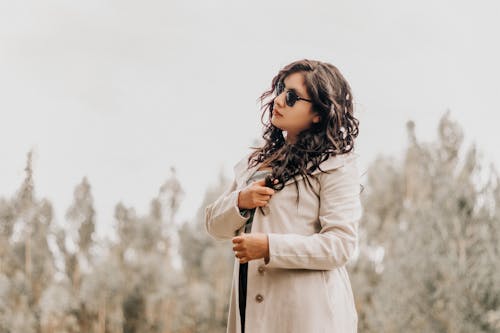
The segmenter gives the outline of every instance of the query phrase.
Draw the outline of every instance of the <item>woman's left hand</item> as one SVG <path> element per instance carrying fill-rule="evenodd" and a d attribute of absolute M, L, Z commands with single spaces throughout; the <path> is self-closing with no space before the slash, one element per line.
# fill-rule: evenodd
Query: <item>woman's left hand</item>
<path fill-rule="evenodd" d="M 263 233 L 243 233 L 240 235 L 232 238 L 233 248 L 234 253 L 235 251 L 235 257 L 238 258 L 240 263 L 245 263 L 251 260 L 262 258 L 266 258 L 266 262 L 269 256 L 269 252 L 268 239 L 267 234 Z"/>

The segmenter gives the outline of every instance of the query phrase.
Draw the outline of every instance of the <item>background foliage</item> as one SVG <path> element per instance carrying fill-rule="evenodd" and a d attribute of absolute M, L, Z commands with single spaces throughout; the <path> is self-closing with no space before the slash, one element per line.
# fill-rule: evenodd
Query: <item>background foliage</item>
<path fill-rule="evenodd" d="M 138 216 L 133 208 L 117 203 L 113 222 L 118 237 L 117 241 L 99 240 L 95 235 L 96 221 L 91 186 L 85 177 L 75 186 L 72 205 L 68 208 L 63 227 L 53 223 L 52 204 L 47 200 L 36 197 L 30 151 L 27 159 L 24 182 L 11 198 L 0 198 L 0 332 L 47 333 L 92 332 L 102 333 L 137 332 L 224 332 L 225 328 L 234 259 L 229 241 L 215 242 L 204 229 L 204 207 L 218 197 L 230 182 L 221 175 L 217 185 L 207 190 L 204 201 L 193 220 L 179 226 L 173 222 L 184 192 L 174 173 L 159 189 L 157 197 L 151 199 L 150 210 L 145 216 Z M 359 332 L 499 332 L 500 326 L 500 190 L 498 173 L 493 166 L 484 166 L 475 147 L 462 148 L 464 134 L 460 126 L 451 120 L 448 112 L 440 120 L 436 142 L 422 143 L 415 136 L 415 124 L 408 122 L 408 144 L 403 158 L 381 155 L 370 165 L 362 194 L 364 213 L 360 225 L 360 244 L 357 256 L 348 266 L 358 309 Z M 175 255 L 180 255 L 182 263 L 180 270 L 173 264 Z"/>

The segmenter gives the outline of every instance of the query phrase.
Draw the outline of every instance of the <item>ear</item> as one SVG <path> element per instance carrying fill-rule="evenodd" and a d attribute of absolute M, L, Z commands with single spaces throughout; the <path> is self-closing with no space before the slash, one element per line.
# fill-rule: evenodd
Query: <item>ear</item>
<path fill-rule="evenodd" d="M 319 115 L 315 115 L 312 120 L 313 123 L 318 123 L 320 120 L 321 119 Z"/>

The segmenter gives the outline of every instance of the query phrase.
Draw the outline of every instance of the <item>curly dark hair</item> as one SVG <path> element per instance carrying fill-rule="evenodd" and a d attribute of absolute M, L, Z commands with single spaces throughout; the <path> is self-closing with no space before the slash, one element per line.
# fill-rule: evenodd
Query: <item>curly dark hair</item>
<path fill-rule="evenodd" d="M 249 155 L 248 162 L 249 168 L 263 162 L 264 166 L 272 167 L 272 173 L 266 177 L 266 185 L 279 191 L 290 178 L 302 175 L 310 187 L 309 176 L 315 177 L 311 173 L 318 168 L 319 164 L 327 159 L 331 155 L 336 155 L 350 152 L 354 147 L 354 140 L 358 135 L 359 120 L 353 116 L 353 100 L 350 86 L 337 67 L 329 63 L 315 60 L 303 59 L 291 63 L 282 68 L 272 80 L 270 89 L 264 92 L 259 98 L 262 112 L 261 121 L 264 126 L 263 137 L 265 144 L 261 147 L 250 147 L 256 150 Z M 298 134 L 294 144 L 286 142 L 281 129 L 274 126 L 271 121 L 277 84 L 293 73 L 303 73 L 305 87 L 312 102 L 313 112 L 320 116 L 320 120 Z M 297 189 L 297 206 L 299 201 L 298 188 L 297 182 L 294 183 Z M 310 160 L 312 165 L 308 170 L 306 167 Z M 268 110 L 267 122 L 263 119 Z M 279 183 L 273 184 L 274 179 L 278 179 Z M 269 101 L 265 102 L 269 96 L 273 97 Z"/>

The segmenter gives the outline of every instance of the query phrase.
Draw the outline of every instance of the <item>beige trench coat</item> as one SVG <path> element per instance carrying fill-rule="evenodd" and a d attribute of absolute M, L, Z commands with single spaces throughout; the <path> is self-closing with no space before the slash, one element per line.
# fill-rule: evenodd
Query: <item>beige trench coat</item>
<path fill-rule="evenodd" d="M 325 174 L 316 169 L 313 174 L 319 174 L 319 183 L 310 178 L 312 184 L 319 197 L 309 188 L 301 176 L 297 177 L 300 199 L 297 211 L 295 179 L 288 180 L 281 191 L 276 191 L 263 211 L 255 210 L 251 232 L 260 232 L 268 234 L 270 259 L 267 265 L 263 259 L 248 261 L 247 294 L 245 333 L 348 333 L 357 332 L 357 314 L 350 282 L 345 266 L 355 251 L 358 240 L 358 224 L 362 214 L 360 198 L 360 181 L 357 164 L 358 153 L 351 152 L 347 154 L 332 156 L 320 164 L 321 169 L 331 173 Z M 247 169 L 247 156 L 234 165 L 234 178 L 228 189 L 215 201 L 205 207 L 205 229 L 216 240 L 229 240 L 236 235 L 240 235 L 249 216 L 242 216 L 237 205 L 239 191 L 246 186 L 246 181 L 260 165 Z M 239 261 L 235 256 L 228 320 L 227 333 L 241 333 L 238 296 Z"/>

